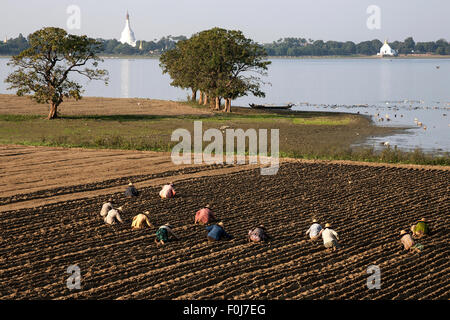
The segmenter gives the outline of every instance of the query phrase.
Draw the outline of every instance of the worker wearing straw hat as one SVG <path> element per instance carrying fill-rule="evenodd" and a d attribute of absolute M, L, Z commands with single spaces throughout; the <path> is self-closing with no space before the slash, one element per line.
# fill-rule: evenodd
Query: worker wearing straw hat
<path fill-rule="evenodd" d="M 404 250 L 408 250 L 412 252 L 416 252 L 420 253 L 423 249 L 423 245 L 414 242 L 414 241 L 410 234 L 405 231 L 406 230 L 401 230 L 400 235 L 400 241 L 403 246 Z"/>
<path fill-rule="evenodd" d="M 159 194 L 162 199 L 170 198 L 174 197 L 176 193 L 174 189 L 174 185 L 171 181 L 169 184 L 163 186 Z"/>
<path fill-rule="evenodd" d="M 336 249 L 340 247 L 338 243 L 339 237 L 337 233 L 332 229 L 331 228 L 331 224 L 327 223 L 326 222 L 325 227 L 325 228 L 320 231 L 319 235 L 322 236 L 324 245 L 330 252 L 331 249 L 336 252 Z"/>
<path fill-rule="evenodd" d="M 118 207 L 120 208 L 108 210 L 108 213 L 104 219 L 105 223 L 110 224 L 108 225 L 113 225 L 117 222 L 123 223 L 123 221 L 120 215 L 123 211 L 122 207 Z"/>
<path fill-rule="evenodd" d="M 200 224 L 207 224 L 211 222 L 216 220 L 216 218 L 215 214 L 211 209 L 209 204 L 208 203 L 205 207 L 197 211 L 195 215 L 195 224 L 199 223 Z"/>
<path fill-rule="evenodd" d="M 317 221 L 318 220 L 314 219 L 312 221 L 313 223 L 306 232 L 306 235 L 310 235 L 309 236 L 312 242 L 313 241 L 318 240 L 320 237 L 320 232 L 323 228 L 322 227 Z"/>
<path fill-rule="evenodd" d="M 178 239 L 176 235 L 174 234 L 172 225 L 168 223 L 167 223 L 157 229 L 156 234 L 155 242 L 158 246 L 159 244 L 163 245 L 169 241 L 170 237 L 171 236 L 176 239 Z"/>
<path fill-rule="evenodd" d="M 139 195 L 139 192 L 137 190 L 134 186 L 132 182 L 131 181 L 128 185 L 128 186 L 125 191 L 125 196 L 130 197 L 135 197 Z"/>
<path fill-rule="evenodd" d="M 145 226 L 146 223 L 151 229 L 152 225 L 149 220 L 148 215 L 149 215 L 149 211 L 145 211 L 144 214 L 139 214 L 134 217 L 132 221 L 132 229 L 143 229 Z"/>
<path fill-rule="evenodd" d="M 212 242 L 215 241 L 219 241 L 223 238 L 232 239 L 233 237 L 227 233 L 224 229 L 224 225 L 223 222 L 219 222 L 219 223 L 206 227 L 206 231 L 208 232 L 207 237 L 208 241 Z"/>
<path fill-rule="evenodd" d="M 425 218 L 422 218 L 415 224 L 411 227 L 411 231 L 413 232 L 413 236 L 417 238 L 420 238 L 426 235 L 429 235 L 430 232 L 429 227 Z"/>

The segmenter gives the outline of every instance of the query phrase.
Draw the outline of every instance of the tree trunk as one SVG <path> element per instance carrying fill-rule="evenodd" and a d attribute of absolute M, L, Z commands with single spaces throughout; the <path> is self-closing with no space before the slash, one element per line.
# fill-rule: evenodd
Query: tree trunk
<path fill-rule="evenodd" d="M 215 99 L 214 97 L 210 97 L 209 102 L 209 104 L 211 109 L 215 109 Z"/>
<path fill-rule="evenodd" d="M 223 110 L 225 112 L 230 112 L 231 106 L 231 98 L 225 98 L 225 104 Z"/>
<path fill-rule="evenodd" d="M 215 110 L 220 110 L 220 97 L 216 97 L 215 100 Z"/>
<path fill-rule="evenodd" d="M 49 120 L 54 119 L 58 117 L 57 110 L 58 105 L 56 103 L 52 103 L 51 106 L 50 111 L 48 117 Z"/>
<path fill-rule="evenodd" d="M 203 104 L 203 94 L 200 90 L 199 93 L 199 97 L 198 104 L 201 105 Z"/>
<path fill-rule="evenodd" d="M 203 105 L 205 105 L 205 107 L 208 103 L 208 97 L 206 93 L 204 93 L 203 96 Z"/>
<path fill-rule="evenodd" d="M 192 92 L 191 101 L 196 101 L 197 91 L 196 89 L 192 89 Z"/>

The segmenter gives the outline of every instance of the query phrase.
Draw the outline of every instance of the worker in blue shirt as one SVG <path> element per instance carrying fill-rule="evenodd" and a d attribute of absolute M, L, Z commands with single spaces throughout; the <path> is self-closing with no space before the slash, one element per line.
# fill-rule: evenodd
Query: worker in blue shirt
<path fill-rule="evenodd" d="M 208 233 L 207 235 L 208 241 L 218 241 L 222 239 L 223 238 L 232 239 L 233 237 L 225 232 L 223 222 L 218 222 L 220 223 L 216 224 L 206 227 L 206 229 Z"/>

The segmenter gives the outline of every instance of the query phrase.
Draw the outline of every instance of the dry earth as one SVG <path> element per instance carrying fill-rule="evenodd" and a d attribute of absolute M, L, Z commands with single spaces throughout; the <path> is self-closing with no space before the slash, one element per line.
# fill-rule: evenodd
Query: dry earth
<path fill-rule="evenodd" d="M 67 100 L 58 108 L 58 112 L 62 115 L 124 115 L 165 115 L 169 116 L 210 114 L 211 113 L 208 109 L 198 108 L 193 108 L 187 105 L 173 101 L 135 98 L 107 98 L 85 97 L 78 101 L 71 99 Z M 12 114 L 27 115 L 31 114 L 48 115 L 49 110 L 49 106 L 44 104 L 38 104 L 27 97 L 19 97 L 9 94 L 2 94 L 0 101 L 0 114 Z"/>
<path fill-rule="evenodd" d="M 285 160 L 276 176 L 261 176 L 258 167 L 193 166 L 174 167 L 167 154 L 133 151 L 83 150 L 5 146 L 0 149 L 0 299 L 72 298 L 121 299 L 450 299 L 450 283 L 448 275 L 450 269 L 449 250 L 450 170 L 439 167 L 365 165 L 357 163 Z M 209 202 L 235 240 L 211 244 L 207 243 L 204 228 L 193 224 L 194 212 Z M 132 216 L 149 209 L 154 227 L 170 221 L 181 239 L 158 248 L 153 243 L 155 228 L 132 232 L 130 227 Z M 407 228 L 422 216 L 430 219 L 433 235 L 419 241 L 426 247 L 420 255 L 404 252 L 399 245 L 399 231 Z M 304 234 L 314 216 L 322 223 L 330 222 L 341 237 L 342 249 L 335 253 L 326 253 L 321 242 L 311 243 Z M 99 214 L 100 206 L 110 195 L 125 208 L 123 225 L 105 226 Z M 248 228 L 263 222 L 274 240 L 266 244 L 250 244 L 244 241 Z M 81 268 L 82 289 L 70 291 L 66 286 L 67 268 L 75 264 Z M 381 290 L 368 290 L 366 284 L 369 265 L 378 265 L 381 269 Z M 177 197 L 169 200 L 158 199 L 159 186 L 168 180 L 176 182 Z M 124 198 L 123 187 L 132 179 L 141 191 L 141 195 L 135 200 Z"/>

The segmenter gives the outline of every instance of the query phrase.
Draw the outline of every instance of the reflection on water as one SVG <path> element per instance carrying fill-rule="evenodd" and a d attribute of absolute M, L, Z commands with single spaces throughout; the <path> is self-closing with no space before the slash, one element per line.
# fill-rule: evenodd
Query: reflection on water
<path fill-rule="evenodd" d="M 130 59 L 121 59 L 120 63 L 121 67 L 121 75 L 120 79 L 121 89 L 121 97 L 125 98 L 129 98 L 129 92 L 130 72 L 129 67 L 130 63 Z"/>
<path fill-rule="evenodd" d="M 233 105 L 248 106 L 249 103 L 272 103 L 277 104 L 291 102 L 298 105 L 292 109 L 299 110 L 332 111 L 360 113 L 371 117 L 377 125 L 411 126 L 404 134 L 372 139 L 367 142 L 380 149 L 381 142 L 389 141 L 390 145 L 408 149 L 418 147 L 428 150 L 441 150 L 450 152 L 450 89 L 450 59 L 273 59 L 268 71 L 268 76 L 263 79 L 267 83 L 262 89 L 266 94 L 266 98 L 243 97 L 233 101 Z M 109 71 L 110 85 L 106 86 L 100 81 L 90 81 L 74 76 L 84 87 L 86 96 L 119 97 L 134 97 L 171 100 L 185 100 L 189 92 L 170 86 L 171 77 L 162 74 L 158 59 L 129 59 L 107 58 L 101 66 Z M 5 79 L 11 68 L 6 65 L 8 59 L 0 57 L 0 79 Z M 0 80 L 0 93 L 8 93 L 4 82 Z M 389 114 L 391 121 L 379 121 L 382 116 Z M 418 128 L 413 119 L 417 118 L 424 124 Z"/>

